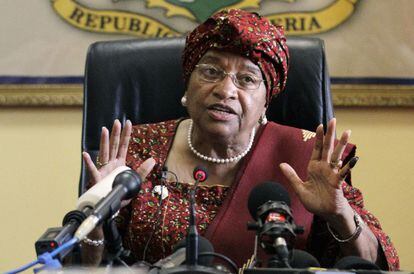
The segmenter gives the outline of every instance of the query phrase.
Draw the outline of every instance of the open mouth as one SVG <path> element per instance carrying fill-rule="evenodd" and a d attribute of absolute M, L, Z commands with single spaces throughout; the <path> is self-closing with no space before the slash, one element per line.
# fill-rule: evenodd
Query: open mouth
<path fill-rule="evenodd" d="M 213 104 L 207 107 L 209 108 L 207 109 L 211 110 L 224 113 L 232 114 L 236 114 L 236 113 L 231 107 L 221 104 Z"/>

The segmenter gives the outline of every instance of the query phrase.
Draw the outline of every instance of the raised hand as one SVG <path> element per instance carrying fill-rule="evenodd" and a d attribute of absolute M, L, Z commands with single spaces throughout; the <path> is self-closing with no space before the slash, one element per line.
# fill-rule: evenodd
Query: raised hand
<path fill-rule="evenodd" d="M 100 148 L 97 161 L 97 165 L 96 166 L 87 152 L 83 152 L 82 155 L 89 173 L 92 181 L 92 185 L 94 185 L 118 167 L 125 165 L 128 147 L 132 130 L 132 126 L 131 121 L 127 120 L 123 129 L 119 120 L 115 120 L 113 125 L 111 135 L 106 127 L 102 128 L 100 143 Z M 103 251 L 103 246 L 95 247 L 97 246 L 82 245 L 82 261 L 85 265 L 98 266 L 101 260 Z M 149 158 L 141 164 L 137 171 L 141 178 L 145 178 L 150 172 L 155 165 L 155 161 L 153 158 Z M 93 239 L 103 239 L 104 235 L 102 227 L 98 227 L 87 236 Z M 121 207 L 126 206 L 131 200 L 123 201 L 122 200 Z"/>
<path fill-rule="evenodd" d="M 106 127 L 102 128 L 100 143 L 100 148 L 98 158 L 97 165 L 94 164 L 90 156 L 87 152 L 83 152 L 82 155 L 89 173 L 92 181 L 92 185 L 99 181 L 119 166 L 125 165 L 128 147 L 132 130 L 132 126 L 131 121 L 127 120 L 123 129 L 119 120 L 115 120 L 113 125 L 111 135 Z M 155 163 L 155 161 L 151 158 L 142 164 L 137 171 L 141 176 L 144 179 L 152 169 Z"/>
<path fill-rule="evenodd" d="M 344 179 L 356 162 L 357 158 L 353 158 L 348 164 L 341 168 L 342 163 L 341 158 L 350 137 L 351 132 L 348 130 L 344 132 L 336 146 L 334 148 L 336 122 L 335 118 L 329 121 L 327 131 L 325 137 L 322 125 L 318 126 L 316 133 L 316 138 L 314 147 L 308 167 L 308 178 L 305 182 L 301 180 L 295 171 L 289 164 L 285 163 L 279 164 L 283 174 L 287 177 L 302 203 L 306 209 L 313 213 L 328 218 L 343 214 L 347 211 L 349 212 L 350 206 L 343 194 L 341 184 Z"/>
<path fill-rule="evenodd" d="M 91 177 L 92 184 L 94 184 L 103 178 L 119 166 L 125 165 L 126 156 L 132 128 L 131 121 L 127 120 L 124 127 L 121 131 L 121 124 L 119 120 L 115 120 L 113 124 L 111 135 L 105 126 L 102 129 L 100 141 L 100 148 L 96 166 L 87 151 L 82 153 L 87 169 Z"/>

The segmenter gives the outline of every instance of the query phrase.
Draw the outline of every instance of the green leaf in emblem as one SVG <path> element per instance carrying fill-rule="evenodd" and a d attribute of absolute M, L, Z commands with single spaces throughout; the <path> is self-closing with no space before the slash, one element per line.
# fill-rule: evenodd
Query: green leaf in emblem
<path fill-rule="evenodd" d="M 243 0 L 166 0 L 168 3 L 188 9 L 196 18 L 198 22 L 203 22 L 211 15 L 215 12 L 219 10 L 228 6 L 233 5 L 242 1 Z"/>

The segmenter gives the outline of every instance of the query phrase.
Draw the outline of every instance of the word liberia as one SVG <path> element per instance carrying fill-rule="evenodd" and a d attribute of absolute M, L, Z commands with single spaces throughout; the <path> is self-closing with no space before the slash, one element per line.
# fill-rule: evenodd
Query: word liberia
<path fill-rule="evenodd" d="M 52 5 L 56 13 L 68 23 L 75 27 L 86 31 L 117 34 L 124 34 L 146 38 L 163 37 L 170 37 L 181 36 L 184 32 L 176 30 L 169 26 L 146 15 L 127 11 L 94 9 L 87 7 L 76 2 L 76 0 L 52 0 Z M 285 30 L 288 35 L 304 35 L 321 33 L 331 30 L 335 28 L 344 22 L 354 13 L 356 4 L 359 0 L 338 0 L 325 7 L 315 11 L 278 13 L 265 15 L 273 24 L 284 26 Z M 175 5 L 165 0 L 156 1 L 163 4 L 156 5 L 154 1 L 148 0 L 152 4 L 150 7 L 161 7 L 167 9 L 166 17 L 181 16 L 192 21 L 202 21 L 205 15 L 200 12 L 195 9 L 202 5 L 189 7 Z M 259 1 L 245 0 L 241 0 L 245 7 Z M 221 7 L 217 6 L 218 9 L 226 9 L 234 6 L 225 6 Z"/>

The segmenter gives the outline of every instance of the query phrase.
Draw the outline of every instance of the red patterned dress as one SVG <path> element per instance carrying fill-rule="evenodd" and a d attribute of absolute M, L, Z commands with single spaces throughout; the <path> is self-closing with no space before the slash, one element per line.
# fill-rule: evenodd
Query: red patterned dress
<path fill-rule="evenodd" d="M 185 237 L 188 226 L 189 214 L 189 192 L 193 185 L 178 180 L 161 182 L 160 175 L 175 135 L 180 120 L 134 126 L 127 157 L 127 165 L 136 170 L 143 161 L 150 157 L 154 158 L 157 164 L 141 187 L 139 195 L 126 207 L 122 211 L 118 218 L 121 232 L 124 236 L 124 246 L 131 251 L 135 261 L 143 260 L 152 263 L 171 254 L 174 246 Z M 246 221 L 251 219 L 247 209 L 243 208 L 247 196 L 254 184 L 249 182 L 254 178 L 262 182 L 261 174 L 271 174 L 265 169 L 269 162 L 264 153 L 275 155 L 274 166 L 278 166 L 278 161 L 288 161 L 301 174 L 300 166 L 294 166 L 297 158 L 290 155 L 299 155 L 293 150 L 302 146 L 297 143 L 288 144 L 302 135 L 303 131 L 268 122 L 266 130 L 258 133 L 259 138 L 251 153 L 247 156 L 235 182 L 231 187 L 219 186 L 199 186 L 196 192 L 196 210 L 198 231 L 212 242 L 216 252 L 223 253 L 233 259 L 240 266 L 250 257 L 254 234 L 246 230 Z M 296 201 L 294 193 L 290 193 L 295 220 L 303 225 L 308 218 L 307 232 L 303 239 L 304 244 L 296 247 L 304 248 L 313 255 L 326 267 L 332 266 L 341 255 L 339 245 L 327 231 L 325 221 L 309 213 L 303 214 L 303 208 L 294 209 Z M 343 185 L 344 195 L 376 236 L 384 253 L 390 270 L 395 270 L 399 268 L 398 256 L 388 236 L 383 232 L 377 219 L 364 208 L 362 196 L 359 190 L 345 183 Z M 267 129 L 277 132 L 280 141 L 262 139 L 266 137 Z M 284 183 L 285 178 L 277 174 L 275 181 Z M 303 162 L 298 163 L 306 169 L 307 157 L 303 157 Z M 305 148 L 310 152 L 314 143 L 308 143 Z M 280 152 L 282 148 L 290 151 L 285 156 Z M 348 156 L 354 155 L 354 147 Z M 289 187 L 285 182 L 285 187 L 290 191 Z M 252 178 L 245 178 L 250 173 Z"/>

